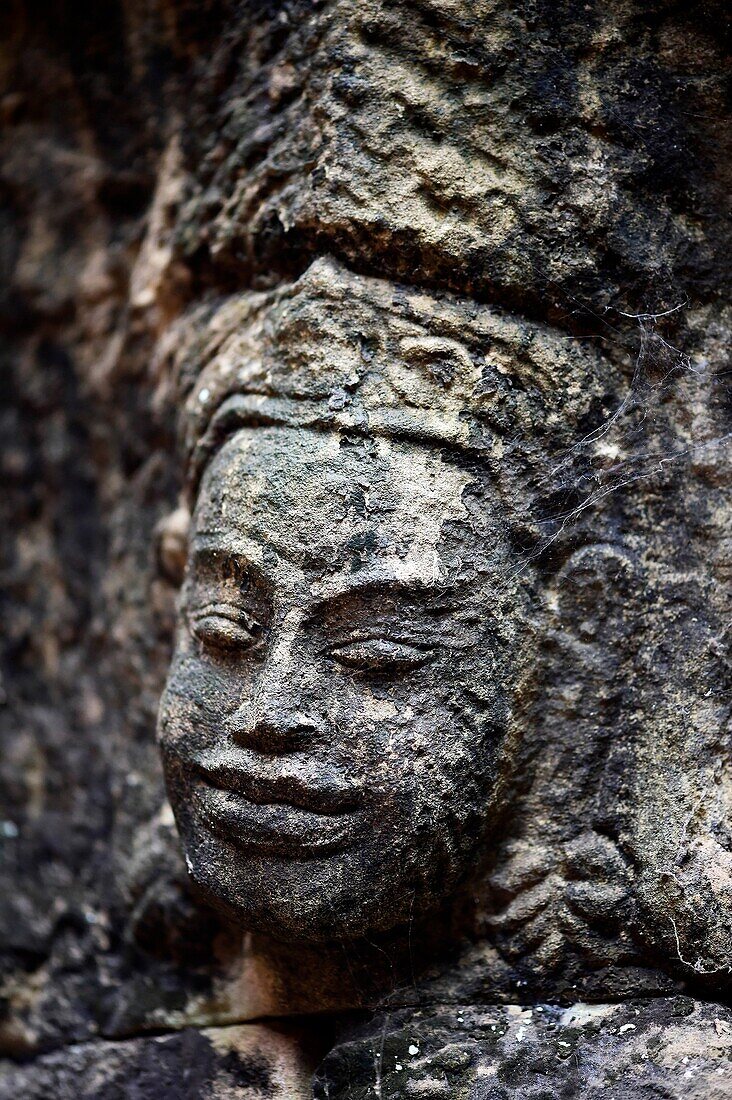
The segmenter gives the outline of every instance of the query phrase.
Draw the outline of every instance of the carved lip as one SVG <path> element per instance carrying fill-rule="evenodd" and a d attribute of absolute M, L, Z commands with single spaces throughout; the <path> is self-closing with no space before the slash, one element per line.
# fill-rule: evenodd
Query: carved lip
<path fill-rule="evenodd" d="M 318 781 L 310 782 L 297 774 L 287 773 L 263 776 L 225 760 L 197 763 L 198 780 L 192 789 L 195 803 L 201 815 L 214 832 L 249 849 L 278 855 L 301 856 L 323 854 L 347 846 L 360 831 L 363 821 L 359 792 Z"/>
<path fill-rule="evenodd" d="M 249 850 L 282 856 L 297 857 L 326 854 L 346 847 L 360 831 L 363 823 L 362 815 L 351 812 L 331 815 L 313 812 L 282 802 L 256 803 L 238 793 L 197 783 L 193 792 L 196 807 L 212 830 L 223 838 Z"/>
<path fill-rule="evenodd" d="M 285 804 L 318 814 L 338 814 L 358 809 L 363 801 L 362 793 L 354 787 L 336 783 L 319 774 L 314 769 L 306 775 L 282 762 L 282 758 L 264 762 L 256 770 L 225 752 L 218 752 L 195 760 L 195 769 L 201 779 L 210 786 L 244 796 L 255 804 L 278 803 Z"/>

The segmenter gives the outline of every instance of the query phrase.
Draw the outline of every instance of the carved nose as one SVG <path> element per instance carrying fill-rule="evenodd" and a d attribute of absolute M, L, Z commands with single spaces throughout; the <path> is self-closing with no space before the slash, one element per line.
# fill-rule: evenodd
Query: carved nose
<path fill-rule="evenodd" d="M 232 731 L 233 740 L 241 746 L 265 754 L 279 754 L 301 750 L 320 733 L 319 723 L 299 710 L 284 706 L 272 706 L 271 702 L 264 713 L 257 704 L 245 714 L 241 714 Z"/>
<path fill-rule="evenodd" d="M 300 750 L 323 731 L 320 721 L 302 710 L 301 669 L 292 652 L 299 625 L 300 615 L 286 619 L 254 684 L 252 696 L 233 717 L 230 728 L 234 741 L 241 746 L 262 753 L 279 754 Z"/>

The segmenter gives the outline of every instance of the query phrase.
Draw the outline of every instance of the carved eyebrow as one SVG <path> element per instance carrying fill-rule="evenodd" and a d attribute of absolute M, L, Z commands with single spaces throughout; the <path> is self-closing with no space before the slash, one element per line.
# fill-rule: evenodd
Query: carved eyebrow
<path fill-rule="evenodd" d="M 349 579 L 335 590 L 324 595 L 314 601 L 313 612 L 326 612 L 353 595 L 369 597 L 388 595 L 397 596 L 403 595 L 420 597 L 427 599 L 441 593 L 450 594 L 458 592 L 465 585 L 462 581 L 446 583 L 437 581 L 431 582 L 418 578 L 378 577 L 366 577 Z"/>
<path fill-rule="evenodd" d="M 426 579 L 422 576 L 402 577 L 386 574 L 376 575 L 373 572 L 334 579 L 332 589 L 321 593 L 313 592 L 308 613 L 316 614 L 326 612 L 352 596 L 372 597 L 385 596 L 413 596 L 426 600 L 432 597 L 457 593 L 466 587 L 467 582 L 463 580 Z M 219 574 L 228 563 L 234 571 L 251 576 L 265 588 L 271 588 L 276 582 L 264 569 L 244 553 L 223 547 L 217 541 L 196 540 L 191 550 L 191 558 L 193 569 L 199 568 Z"/>

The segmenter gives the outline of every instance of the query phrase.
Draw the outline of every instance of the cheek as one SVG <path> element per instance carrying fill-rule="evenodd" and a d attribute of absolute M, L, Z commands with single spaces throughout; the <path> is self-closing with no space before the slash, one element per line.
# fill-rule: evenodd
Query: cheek
<path fill-rule="evenodd" d="M 401 739 L 397 770 L 403 772 L 412 786 L 428 788 L 432 798 L 437 791 L 459 790 L 466 784 L 472 785 L 478 777 L 490 772 L 493 754 L 482 732 L 473 723 L 464 721 L 453 709 L 438 709 L 413 722 Z"/>
<path fill-rule="evenodd" d="M 243 696 L 248 693 L 249 680 L 240 667 L 217 665 L 198 654 L 189 642 L 185 640 L 178 644 L 172 660 L 164 693 L 161 701 L 159 723 L 159 741 L 165 746 L 180 742 L 194 741 L 200 745 L 221 737 L 221 719 L 240 707 Z"/>
<path fill-rule="evenodd" d="M 404 682 L 392 688 L 382 685 L 370 685 L 362 681 L 342 684 L 340 690 L 334 692 L 328 711 L 334 741 L 350 771 L 363 777 L 371 789 L 394 799 L 423 800 L 420 792 L 456 790 L 465 782 L 472 782 L 477 773 L 484 770 L 481 765 L 485 739 L 483 732 L 465 718 L 446 690 L 438 694 L 431 683 Z"/>

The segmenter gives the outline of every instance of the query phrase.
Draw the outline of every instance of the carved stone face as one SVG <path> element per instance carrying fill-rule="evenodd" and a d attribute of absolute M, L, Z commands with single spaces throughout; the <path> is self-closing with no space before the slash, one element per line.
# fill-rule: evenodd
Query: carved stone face
<path fill-rule="evenodd" d="M 334 939 L 395 926 L 440 900 L 476 862 L 497 803 L 496 784 L 505 741 L 521 631 L 516 592 L 508 581 L 505 523 L 488 490 L 436 448 L 289 428 L 241 429 L 223 445 L 205 472 L 193 521 L 177 645 L 161 709 L 160 732 L 168 787 L 190 872 L 209 899 L 245 926 L 284 938 Z"/>

